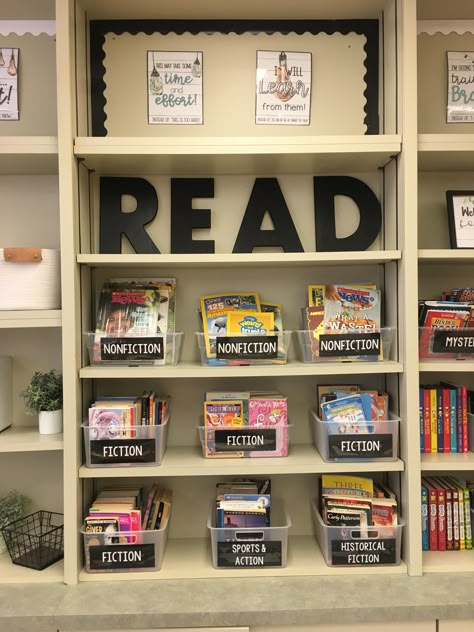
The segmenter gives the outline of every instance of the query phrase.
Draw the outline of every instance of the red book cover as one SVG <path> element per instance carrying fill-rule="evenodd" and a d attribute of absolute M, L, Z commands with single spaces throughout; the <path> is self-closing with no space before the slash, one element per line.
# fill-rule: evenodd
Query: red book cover
<path fill-rule="evenodd" d="M 443 452 L 446 453 L 451 451 L 450 413 L 450 389 L 446 388 L 442 388 L 442 398 L 443 420 Z"/>
<path fill-rule="evenodd" d="M 428 488 L 428 502 L 429 524 L 429 551 L 438 551 L 438 518 L 437 514 L 438 508 L 438 496 L 436 488 L 431 483 L 429 479 L 422 479 L 423 484 Z"/>
<path fill-rule="evenodd" d="M 437 506 L 438 528 L 438 551 L 447 551 L 447 542 L 446 519 L 446 491 L 443 484 L 441 484 L 436 478 L 432 478 L 433 484 L 437 492 Z"/>

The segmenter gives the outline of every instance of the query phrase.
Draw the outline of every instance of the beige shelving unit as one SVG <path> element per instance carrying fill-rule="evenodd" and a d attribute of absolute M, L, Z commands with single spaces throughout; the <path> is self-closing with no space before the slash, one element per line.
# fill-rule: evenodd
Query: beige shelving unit
<path fill-rule="evenodd" d="M 0 10 L 0 47 L 19 47 L 21 51 L 20 62 L 20 120 L 16 122 L 0 121 L 0 221 L 3 246 L 30 246 L 60 249 L 59 214 L 58 149 L 56 114 L 56 85 L 54 27 L 55 13 L 54 0 L 26 1 L 18 2 L 6 0 Z M 39 435 L 37 419 L 25 415 L 23 402 L 17 394 L 25 387 L 34 371 L 61 367 L 61 338 L 62 310 L 0 311 L 0 346 L 2 354 L 13 356 L 13 378 L 14 398 L 12 426 L 0 434 L 0 496 L 15 488 L 31 499 L 30 512 L 40 509 L 63 512 L 63 435 Z M 8 552 L 0 555 L 0 584 L 59 582 L 64 581 L 64 564 L 60 562 L 41 572 L 12 564 Z M 10 21 L 7 29 L 4 20 Z"/>
<path fill-rule="evenodd" d="M 440 109 L 446 108 L 447 73 L 446 51 L 474 50 L 474 9 L 469 2 L 433 2 L 418 0 L 418 132 L 418 221 L 419 239 L 418 266 L 420 297 L 425 298 L 436 298 L 442 290 L 464 285 L 467 280 L 471 283 L 474 271 L 474 259 L 472 250 L 450 250 L 445 194 L 445 190 L 471 188 L 474 150 L 473 124 L 447 124 L 444 117 L 439 117 Z M 471 480 L 474 472 L 474 452 L 463 454 L 428 454 L 421 457 L 422 474 L 450 473 Z M 427 383 L 448 378 L 455 382 L 473 386 L 472 375 L 474 363 L 470 361 L 445 361 L 441 362 L 419 362 L 420 382 Z M 423 572 L 473 572 L 474 558 L 471 551 L 452 552 L 423 552 Z M 425 69 L 439 65 L 439 72 L 428 80 Z"/>

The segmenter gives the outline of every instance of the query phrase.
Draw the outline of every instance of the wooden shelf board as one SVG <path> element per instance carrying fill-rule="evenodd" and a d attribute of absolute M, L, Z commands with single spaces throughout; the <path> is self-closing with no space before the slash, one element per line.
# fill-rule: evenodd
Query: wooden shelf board
<path fill-rule="evenodd" d="M 462 360 L 453 360 L 451 361 L 428 361 L 419 363 L 419 372 L 425 372 L 474 372 L 474 361 Z"/>
<path fill-rule="evenodd" d="M 23 311 L 0 311 L 0 328 L 30 328 L 53 327 L 61 327 L 62 321 L 62 310 L 25 310 Z"/>
<path fill-rule="evenodd" d="M 292 253 L 208 254 L 197 255 L 193 254 L 171 254 L 147 255 L 129 254 L 125 255 L 97 254 L 81 254 L 77 256 L 77 262 L 94 268 L 105 267 L 123 267 L 152 265 L 169 266 L 175 268 L 206 268 L 218 265 L 222 268 L 231 267 L 235 265 L 246 267 L 292 267 L 323 264 L 339 265 L 366 264 L 380 264 L 401 259 L 401 250 L 388 250 L 381 251 L 345 252 L 343 258 L 339 252 L 305 253 Z"/>
<path fill-rule="evenodd" d="M 474 134 L 420 134 L 418 138 L 418 162 L 420 171 L 471 171 L 474 167 Z"/>
<path fill-rule="evenodd" d="M 343 472 L 390 471 L 404 471 L 404 463 L 399 458 L 395 461 L 371 462 L 337 462 L 327 463 L 322 460 L 316 449 L 311 445 L 290 445 L 289 457 L 279 458 L 209 459 L 203 458 L 201 448 L 196 446 L 178 447 L 168 447 L 160 466 L 90 468 L 84 465 L 79 468 L 79 478 L 104 478 L 193 476 L 250 475 L 259 475 Z"/>
<path fill-rule="evenodd" d="M 13 426 L 0 433 L 0 453 L 9 452 L 23 452 L 44 451 L 63 450 L 63 434 L 45 435 L 40 434 L 37 427 L 17 427 Z"/>
<path fill-rule="evenodd" d="M 423 551 L 423 573 L 434 573 L 439 572 L 448 573 L 452 573 L 474 572 L 474 551 L 470 550 L 462 550 L 457 551 Z"/>
<path fill-rule="evenodd" d="M 422 249 L 418 251 L 418 258 L 421 263 L 447 263 L 451 262 L 456 263 L 474 263 L 474 249 L 458 249 L 460 250 L 452 249 Z"/>
<path fill-rule="evenodd" d="M 382 167 L 401 151 L 401 139 L 399 135 L 375 136 L 354 135 L 348 136 L 228 137 L 164 137 L 160 138 L 142 137 L 80 137 L 75 140 L 74 154 L 83 161 L 88 168 L 104 174 L 151 175 L 155 174 L 172 175 L 206 175 L 217 173 L 272 175 L 280 173 L 302 173 L 367 172 Z"/>
<path fill-rule="evenodd" d="M 0 136 L 0 173 L 3 175 L 50 175 L 58 173 L 58 147 L 57 138 L 53 137 L 33 136 L 29 137 L 25 136 Z"/>
<path fill-rule="evenodd" d="M 463 471 L 465 470 L 470 471 L 474 470 L 474 452 L 469 452 L 467 453 L 450 453 L 444 454 L 440 453 L 426 454 L 421 454 L 421 471 Z"/>
<path fill-rule="evenodd" d="M 234 577 L 276 577 L 299 576 L 384 574 L 407 574 L 406 564 L 402 562 L 399 566 L 350 568 L 342 567 L 328 567 L 315 540 L 312 536 L 290 536 L 288 544 L 288 553 L 287 566 L 283 568 L 251 569 L 214 569 L 212 564 L 210 539 L 169 539 L 162 566 L 160 571 L 151 572 L 103 573 L 88 573 L 83 569 L 79 577 L 80 581 L 94 581 L 174 579 L 196 579 Z"/>
<path fill-rule="evenodd" d="M 13 564 L 7 551 L 0 555 L 0 584 L 13 584 L 20 583 L 24 584 L 33 583 L 42 583 L 63 582 L 64 576 L 64 564 L 62 560 L 43 570 L 39 571 Z"/>
<path fill-rule="evenodd" d="M 222 366 L 202 366 L 196 363 L 180 363 L 176 366 L 155 367 L 151 366 L 134 367 L 122 366 L 115 367 L 87 366 L 80 369 L 79 373 L 81 378 L 93 379 L 100 378 L 121 378 L 125 379 L 138 378 L 201 378 L 206 379 L 210 377 L 236 377 L 287 376 L 292 377 L 318 375 L 359 375 L 397 373 L 403 372 L 403 364 L 395 361 L 383 361 L 381 362 L 324 362 L 316 364 L 297 362 L 291 362 L 285 365 Z"/>

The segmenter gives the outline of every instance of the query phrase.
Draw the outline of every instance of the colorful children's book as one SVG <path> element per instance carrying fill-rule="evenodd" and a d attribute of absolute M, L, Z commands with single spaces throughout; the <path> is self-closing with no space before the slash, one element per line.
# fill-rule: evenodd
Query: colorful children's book
<path fill-rule="evenodd" d="M 274 332 L 274 314 L 270 312 L 256 312 L 239 310 L 235 312 L 229 312 L 227 315 L 226 332 L 229 336 L 243 334 L 249 335 L 253 334 L 262 335 L 268 335 Z"/>
<path fill-rule="evenodd" d="M 366 427 L 366 419 L 360 394 L 350 394 L 352 395 L 342 396 L 334 400 L 325 402 L 321 405 L 322 411 L 323 421 L 331 422 L 329 429 L 330 434 L 349 433 L 355 433 L 360 432 L 362 428 Z"/>

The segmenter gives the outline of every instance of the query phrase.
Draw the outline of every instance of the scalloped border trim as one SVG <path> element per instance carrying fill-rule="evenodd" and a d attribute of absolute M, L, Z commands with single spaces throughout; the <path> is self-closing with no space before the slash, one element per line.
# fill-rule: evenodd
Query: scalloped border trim
<path fill-rule="evenodd" d="M 43 34 L 50 36 L 56 36 L 56 24 L 55 20 L 0 20 L 0 35 L 5 36 L 12 34 L 21 35 L 29 34 L 36 36 Z"/>
<path fill-rule="evenodd" d="M 447 35 L 454 32 L 460 35 L 468 33 L 474 34 L 474 20 L 419 20 L 417 23 L 417 31 L 418 35 L 421 34 L 433 35 L 438 34 Z"/>

